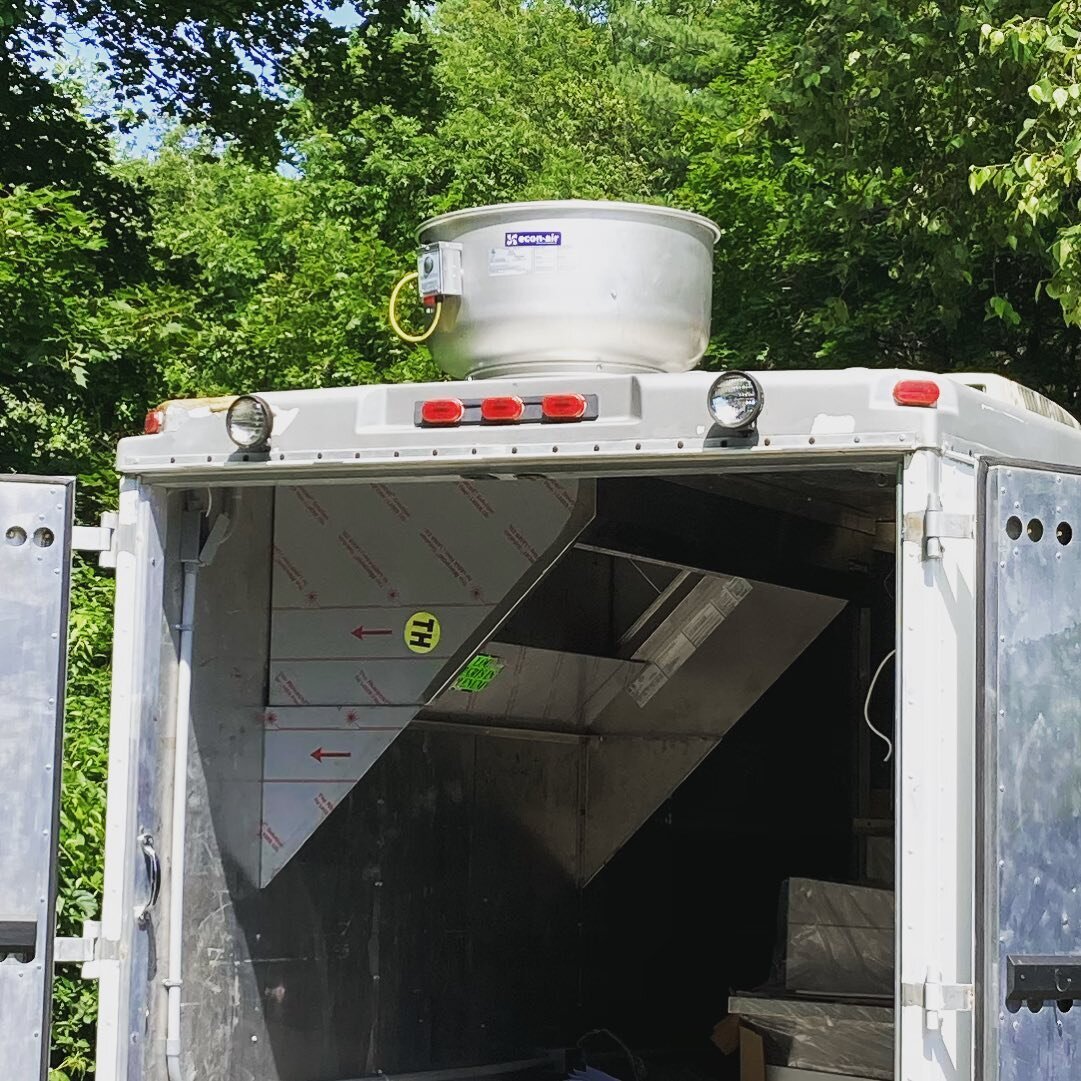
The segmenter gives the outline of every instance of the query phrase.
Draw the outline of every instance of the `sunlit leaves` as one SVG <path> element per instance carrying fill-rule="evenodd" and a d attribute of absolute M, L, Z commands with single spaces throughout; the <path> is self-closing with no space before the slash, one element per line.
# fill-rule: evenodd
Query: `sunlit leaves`
<path fill-rule="evenodd" d="M 332 34 L 319 7 L 304 0 L 195 0 L 93 0 L 53 0 L 51 4 L 9 3 L 4 7 L 3 89 L 17 93 L 34 84 L 38 70 L 63 56 L 73 41 L 85 42 L 107 58 L 105 75 L 121 103 L 134 108 L 133 119 L 139 120 L 150 113 L 209 124 L 221 133 L 238 136 L 251 151 L 276 155 L 284 102 L 278 85 L 287 56 L 312 33 Z M 4 110 L 32 125 L 34 116 L 5 106 Z"/>
<path fill-rule="evenodd" d="M 99 917 L 103 879 L 102 850 L 104 834 L 108 704 L 110 668 L 112 581 L 81 561 L 76 564 L 72 588 L 72 611 L 69 635 L 69 663 L 66 702 L 63 792 L 59 872 L 58 935 L 81 936 L 83 920 Z M 49 1081 L 75 1081 L 92 1071 L 94 1059 L 93 1036 L 97 1010 L 96 987 L 68 967 L 58 972 L 53 991 L 53 1065 Z"/>
<path fill-rule="evenodd" d="M 1081 5 L 1075 0 L 1063 0 L 1051 7 L 1044 18 L 1015 17 L 984 33 L 985 49 L 998 60 L 1004 73 L 1014 69 L 1029 78 L 1028 95 L 1038 108 L 1021 126 L 1010 160 L 994 169 L 994 190 L 1016 219 L 1025 219 L 1045 237 L 1046 280 L 1041 283 L 1042 293 L 1058 301 L 1067 324 L 1081 324 L 1081 258 L 1075 243 L 1081 212 L 1078 203 L 1077 183 L 1081 180 L 1081 86 L 1078 82 L 1078 65 L 1081 60 Z"/>

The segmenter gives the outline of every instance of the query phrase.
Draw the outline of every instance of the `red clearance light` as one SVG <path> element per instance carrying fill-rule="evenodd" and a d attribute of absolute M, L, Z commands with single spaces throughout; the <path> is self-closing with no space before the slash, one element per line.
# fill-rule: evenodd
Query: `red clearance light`
<path fill-rule="evenodd" d="M 420 414 L 422 422 L 427 425 L 440 426 L 457 425 L 462 421 L 464 414 L 464 407 L 462 402 L 455 398 L 427 400 L 421 406 Z"/>
<path fill-rule="evenodd" d="M 151 435 L 160 433 L 164 430 L 165 424 L 165 414 L 163 409 L 154 409 L 147 412 L 144 422 L 144 434 Z"/>
<path fill-rule="evenodd" d="M 545 395 L 541 402 L 541 408 L 544 419 L 565 421 L 582 419 L 588 406 L 584 395 L 574 393 Z"/>
<path fill-rule="evenodd" d="M 936 405 L 939 399 L 941 391 L 939 386 L 936 382 L 929 380 L 904 380 L 896 384 L 893 390 L 893 397 L 896 404 L 904 406 L 932 407 Z"/>
<path fill-rule="evenodd" d="M 485 398 L 481 403 L 481 416 L 483 421 L 494 422 L 512 422 L 520 420 L 524 412 L 524 404 L 520 397 L 513 396 Z"/>

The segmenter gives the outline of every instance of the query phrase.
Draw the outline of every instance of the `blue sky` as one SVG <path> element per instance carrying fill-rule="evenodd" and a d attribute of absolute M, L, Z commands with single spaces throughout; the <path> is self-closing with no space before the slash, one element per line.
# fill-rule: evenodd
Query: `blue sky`
<path fill-rule="evenodd" d="M 97 65 L 107 63 L 108 59 L 105 53 L 92 44 L 81 41 L 73 32 L 67 36 L 67 48 L 61 60 L 61 66 L 72 66 L 83 72 L 92 72 Z M 160 143 L 163 133 L 163 126 L 150 120 L 128 135 L 117 138 L 125 153 L 139 156 L 151 154 Z M 331 10 L 321 3 L 312 5 L 317 10 L 321 10 L 331 25 L 347 29 L 359 25 L 362 16 L 355 4 L 347 0 L 339 7 Z M 263 75 L 262 68 L 245 59 L 244 66 L 257 75 Z"/>

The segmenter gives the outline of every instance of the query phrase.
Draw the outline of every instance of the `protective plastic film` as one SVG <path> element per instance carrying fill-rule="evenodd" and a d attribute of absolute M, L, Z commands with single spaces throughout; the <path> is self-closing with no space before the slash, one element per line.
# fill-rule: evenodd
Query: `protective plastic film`
<path fill-rule="evenodd" d="M 265 720 L 261 883 L 267 884 L 413 718 L 591 518 L 593 502 L 590 484 L 546 478 L 513 482 L 457 480 L 419 484 L 349 484 L 280 488 L 276 500 L 268 705 Z"/>
<path fill-rule="evenodd" d="M 873 1005 L 746 996 L 729 999 L 729 1011 L 763 1036 L 767 1063 L 799 1069 L 817 1070 L 843 1076 L 889 1080 L 893 1079 L 894 1037 L 894 1013 L 891 1005 Z"/>
<path fill-rule="evenodd" d="M 895 898 L 892 891 L 800 878 L 789 879 L 784 900 L 786 930 L 784 955 L 781 959 L 785 986 L 788 990 L 840 995 L 877 995 L 892 996 L 894 987 L 894 926 Z"/>

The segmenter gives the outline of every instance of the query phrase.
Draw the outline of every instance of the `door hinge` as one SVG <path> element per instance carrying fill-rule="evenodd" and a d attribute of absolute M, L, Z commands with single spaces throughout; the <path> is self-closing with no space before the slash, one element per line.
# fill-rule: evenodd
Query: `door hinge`
<path fill-rule="evenodd" d="M 975 532 L 975 515 L 948 513 L 939 508 L 929 508 L 924 511 L 907 513 L 904 517 L 903 530 L 903 538 L 905 542 L 922 543 L 925 559 L 940 559 L 942 554 L 941 540 L 946 539 L 973 539 Z"/>
<path fill-rule="evenodd" d="M 54 949 L 53 958 L 54 964 L 79 964 L 83 966 L 81 975 L 85 979 L 96 979 L 98 975 L 99 950 L 101 935 L 101 925 L 99 921 L 84 921 L 82 937 L 57 937 L 54 941 Z"/>
<path fill-rule="evenodd" d="M 938 1030 L 941 1025 L 941 1013 L 973 1011 L 974 1005 L 974 989 L 972 984 L 956 984 L 944 983 L 937 978 L 929 975 L 923 983 L 902 983 L 901 1005 L 910 1007 L 915 1006 L 923 1009 L 925 1016 L 925 1026 L 930 1030 Z"/>
<path fill-rule="evenodd" d="M 118 515 L 114 512 L 104 512 L 101 516 L 100 525 L 96 527 L 84 526 L 74 526 L 72 530 L 72 548 L 76 550 L 95 552 L 99 553 L 99 565 L 105 567 L 116 567 L 116 535 L 118 523 Z"/>

